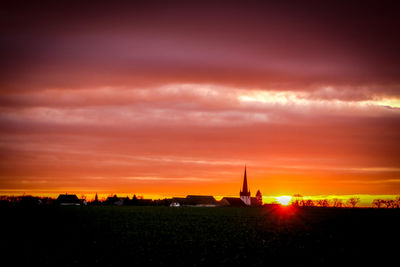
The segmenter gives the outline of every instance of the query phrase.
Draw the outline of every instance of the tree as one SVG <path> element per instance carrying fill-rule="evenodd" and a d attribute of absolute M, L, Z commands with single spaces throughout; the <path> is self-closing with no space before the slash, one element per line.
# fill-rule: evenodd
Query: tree
<path fill-rule="evenodd" d="M 395 204 L 396 208 L 400 208 L 400 196 L 397 196 L 395 200 Z"/>
<path fill-rule="evenodd" d="M 343 207 L 343 203 L 342 199 L 334 198 L 332 201 L 332 206 L 337 208 L 339 207 Z"/>
<path fill-rule="evenodd" d="M 383 205 L 385 201 L 381 199 L 374 199 L 372 203 L 373 207 L 379 208 Z"/>
<path fill-rule="evenodd" d="M 360 198 L 358 197 L 350 197 L 352 198 L 348 199 L 347 203 L 353 208 L 355 208 L 356 205 L 360 202 Z"/>
<path fill-rule="evenodd" d="M 302 205 L 302 206 L 306 207 L 310 207 L 314 206 L 314 201 L 310 199 L 306 199 L 308 200 L 303 200 L 301 201 Z"/>
<path fill-rule="evenodd" d="M 384 203 L 386 206 L 386 208 L 389 208 L 393 206 L 394 208 L 394 200 L 385 200 Z"/>
<path fill-rule="evenodd" d="M 329 203 L 327 199 L 320 199 L 316 201 L 317 205 L 321 207 L 328 207 L 329 205 Z"/>
<path fill-rule="evenodd" d="M 294 196 L 293 194 L 294 201 L 292 201 L 292 204 L 298 207 L 298 205 L 299 207 L 302 201 L 303 196 L 300 194 L 295 194 Z"/>

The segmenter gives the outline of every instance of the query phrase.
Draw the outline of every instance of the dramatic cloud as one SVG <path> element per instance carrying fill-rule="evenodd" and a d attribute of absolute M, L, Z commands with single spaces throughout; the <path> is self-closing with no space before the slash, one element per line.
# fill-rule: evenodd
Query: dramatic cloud
<path fill-rule="evenodd" d="M 262 1 L 196 2 L 167 2 L 98 3 L 50 1 L 40 4 L 11 2 L 1 11 L 0 120 L 0 191 L 66 191 L 138 192 L 149 195 L 204 193 L 219 195 L 233 195 L 237 193 L 244 163 L 249 166 L 249 179 L 252 190 L 259 189 L 266 195 L 289 194 L 397 194 L 400 190 L 400 54 L 399 21 L 397 9 L 388 1 L 311 1 L 306 4 L 288 1 L 273 4 Z"/>

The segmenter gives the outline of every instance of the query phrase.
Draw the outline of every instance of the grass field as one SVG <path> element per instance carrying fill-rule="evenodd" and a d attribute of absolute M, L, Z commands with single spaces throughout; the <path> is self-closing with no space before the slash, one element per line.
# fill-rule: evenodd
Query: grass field
<path fill-rule="evenodd" d="M 59 207 L 55 206 L 31 207 L 3 206 L 1 210 L 1 244 L 2 260 L 8 259 L 17 264 L 36 264 L 58 266 L 84 265 L 119 266 L 158 265 L 201 266 L 296 266 L 356 265 L 373 263 L 382 264 L 399 257 L 400 210 L 311 208 L 305 209 L 255 208 L 208 208 L 130 207 Z"/>

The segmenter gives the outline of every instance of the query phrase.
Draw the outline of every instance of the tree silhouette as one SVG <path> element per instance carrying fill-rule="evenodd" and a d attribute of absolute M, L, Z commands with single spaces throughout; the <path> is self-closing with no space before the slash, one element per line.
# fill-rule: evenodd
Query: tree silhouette
<path fill-rule="evenodd" d="M 300 205 L 302 201 L 303 196 L 300 194 L 295 194 L 294 196 L 293 194 L 294 201 L 291 203 L 296 206 L 300 206 Z"/>
<path fill-rule="evenodd" d="M 352 198 L 348 199 L 347 203 L 353 208 L 355 208 L 356 205 L 360 202 L 360 198 L 358 197 L 350 197 Z"/>
<path fill-rule="evenodd" d="M 389 208 L 393 206 L 394 208 L 394 204 L 396 202 L 393 200 L 385 200 L 384 203 L 386 206 L 386 208 Z"/>
<path fill-rule="evenodd" d="M 372 203 L 373 206 L 377 208 L 379 208 L 383 205 L 385 201 L 381 199 L 374 199 Z"/>
<path fill-rule="evenodd" d="M 343 207 L 343 201 L 341 199 L 335 198 L 332 200 L 332 206 L 335 207 Z"/>
<path fill-rule="evenodd" d="M 400 208 L 400 196 L 397 196 L 395 200 L 395 206 L 398 208 Z"/>
<path fill-rule="evenodd" d="M 306 207 L 310 207 L 314 206 L 314 201 L 310 199 L 305 199 L 307 200 L 303 200 L 301 201 L 302 205 L 302 206 Z"/>
<path fill-rule="evenodd" d="M 316 201 L 317 205 L 321 207 L 328 207 L 329 205 L 329 201 L 326 199 L 320 199 Z"/>

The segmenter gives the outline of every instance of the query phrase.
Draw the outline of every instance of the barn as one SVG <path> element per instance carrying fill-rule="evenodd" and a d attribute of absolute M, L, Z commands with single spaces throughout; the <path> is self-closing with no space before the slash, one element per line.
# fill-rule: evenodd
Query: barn
<path fill-rule="evenodd" d="M 80 206 L 81 204 L 81 202 L 75 194 L 60 194 L 57 199 L 56 202 L 58 205 L 67 206 Z"/>

